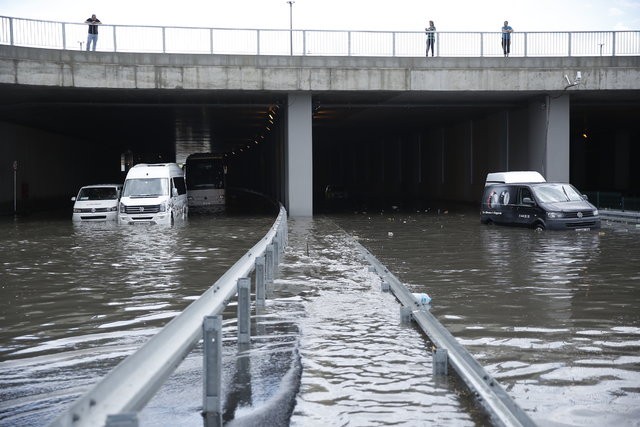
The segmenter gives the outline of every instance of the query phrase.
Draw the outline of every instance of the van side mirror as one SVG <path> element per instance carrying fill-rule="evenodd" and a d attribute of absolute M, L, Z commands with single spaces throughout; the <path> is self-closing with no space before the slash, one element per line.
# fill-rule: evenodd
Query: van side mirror
<path fill-rule="evenodd" d="M 74 195 L 71 199 L 72 202 L 75 202 L 76 201 L 76 197 Z"/>
<path fill-rule="evenodd" d="M 588 195 L 584 194 L 582 194 L 583 199 L 587 201 L 589 200 L 588 197 Z"/>
<path fill-rule="evenodd" d="M 533 206 L 535 205 L 535 203 L 532 199 L 528 197 L 524 197 L 523 200 L 522 199 L 524 205 Z"/>
<path fill-rule="evenodd" d="M 177 188 L 173 187 L 172 190 L 172 196 L 174 197 L 178 196 L 178 192 Z"/>

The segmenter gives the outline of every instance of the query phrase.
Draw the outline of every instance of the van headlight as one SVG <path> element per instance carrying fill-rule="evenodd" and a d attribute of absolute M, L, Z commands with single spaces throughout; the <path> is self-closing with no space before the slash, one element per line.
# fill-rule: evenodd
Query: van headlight
<path fill-rule="evenodd" d="M 109 208 L 109 212 L 110 211 L 114 212 L 118 210 L 118 207 L 116 206 L 112 206 L 114 207 Z"/>
<path fill-rule="evenodd" d="M 159 209 L 160 212 L 166 212 L 167 208 L 167 207 L 166 203 L 161 203 Z"/>
<path fill-rule="evenodd" d="M 119 209 L 120 213 L 126 213 L 126 209 L 125 205 L 121 203 L 119 206 Z"/>
<path fill-rule="evenodd" d="M 550 219 L 564 218 L 564 214 L 561 212 L 547 212 L 547 217 Z"/>
<path fill-rule="evenodd" d="M 599 214 L 598 209 L 594 209 L 593 212 L 593 216 L 598 216 Z"/>

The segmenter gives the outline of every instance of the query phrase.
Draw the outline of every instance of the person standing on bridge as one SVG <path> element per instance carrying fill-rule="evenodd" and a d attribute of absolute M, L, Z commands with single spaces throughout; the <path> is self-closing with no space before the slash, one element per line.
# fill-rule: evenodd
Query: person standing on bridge
<path fill-rule="evenodd" d="M 426 48 L 426 55 L 428 58 L 429 51 L 431 48 L 432 58 L 434 55 L 435 36 L 436 28 L 433 21 L 429 21 L 429 27 L 425 28 L 425 31 L 427 35 Z"/>
<path fill-rule="evenodd" d="M 95 51 L 98 37 L 98 26 L 102 23 L 97 18 L 94 13 L 92 16 L 85 21 L 85 23 L 89 24 L 86 51 L 90 50 L 91 43 L 93 42 L 93 51 Z"/>
<path fill-rule="evenodd" d="M 502 44 L 503 52 L 505 57 L 508 57 L 510 52 L 510 38 L 511 34 L 513 31 L 512 27 L 508 25 L 508 21 L 504 21 L 504 25 L 502 28 Z"/>

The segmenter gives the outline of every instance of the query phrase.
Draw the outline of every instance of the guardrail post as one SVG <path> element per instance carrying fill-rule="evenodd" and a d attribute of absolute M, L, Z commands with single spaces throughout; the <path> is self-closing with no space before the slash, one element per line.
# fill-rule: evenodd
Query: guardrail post
<path fill-rule="evenodd" d="M 222 375 L 222 315 L 206 316 L 203 322 L 203 335 L 204 379 L 203 414 L 207 422 L 208 427 L 222 425 L 221 383 Z"/>
<path fill-rule="evenodd" d="M 433 376 L 446 376 L 448 373 L 448 350 L 441 348 L 437 348 L 433 353 L 433 364 L 432 362 L 433 370 Z"/>
<path fill-rule="evenodd" d="M 411 307 L 401 306 L 400 309 L 400 319 L 402 324 L 410 323 L 411 321 L 411 315 L 412 311 Z"/>
<path fill-rule="evenodd" d="M 272 244 L 273 244 L 274 250 L 274 268 L 278 266 L 280 263 L 280 245 L 278 235 L 276 235 Z"/>
<path fill-rule="evenodd" d="M 106 421 L 105 427 L 138 427 L 138 422 L 137 413 L 134 412 L 130 413 L 124 413 L 108 415 Z"/>
<path fill-rule="evenodd" d="M 237 319 L 238 327 L 237 325 L 238 344 L 245 343 L 249 343 L 250 339 L 250 278 L 239 278 L 237 284 L 237 291 L 238 295 L 237 299 L 238 303 L 237 308 Z"/>
<path fill-rule="evenodd" d="M 272 284 L 274 277 L 274 255 L 273 244 L 269 244 L 265 251 L 265 262 L 266 284 Z"/>
<path fill-rule="evenodd" d="M 256 259 L 255 266 L 255 274 L 256 296 L 256 304 L 262 307 L 265 303 L 265 257 L 261 256 Z"/>

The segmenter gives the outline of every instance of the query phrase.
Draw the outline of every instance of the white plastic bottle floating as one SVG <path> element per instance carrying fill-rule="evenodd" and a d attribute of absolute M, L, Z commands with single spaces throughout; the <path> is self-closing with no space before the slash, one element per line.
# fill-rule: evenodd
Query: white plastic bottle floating
<path fill-rule="evenodd" d="M 429 305 L 432 299 L 428 294 L 424 293 L 412 293 L 413 296 L 420 305 Z"/>

